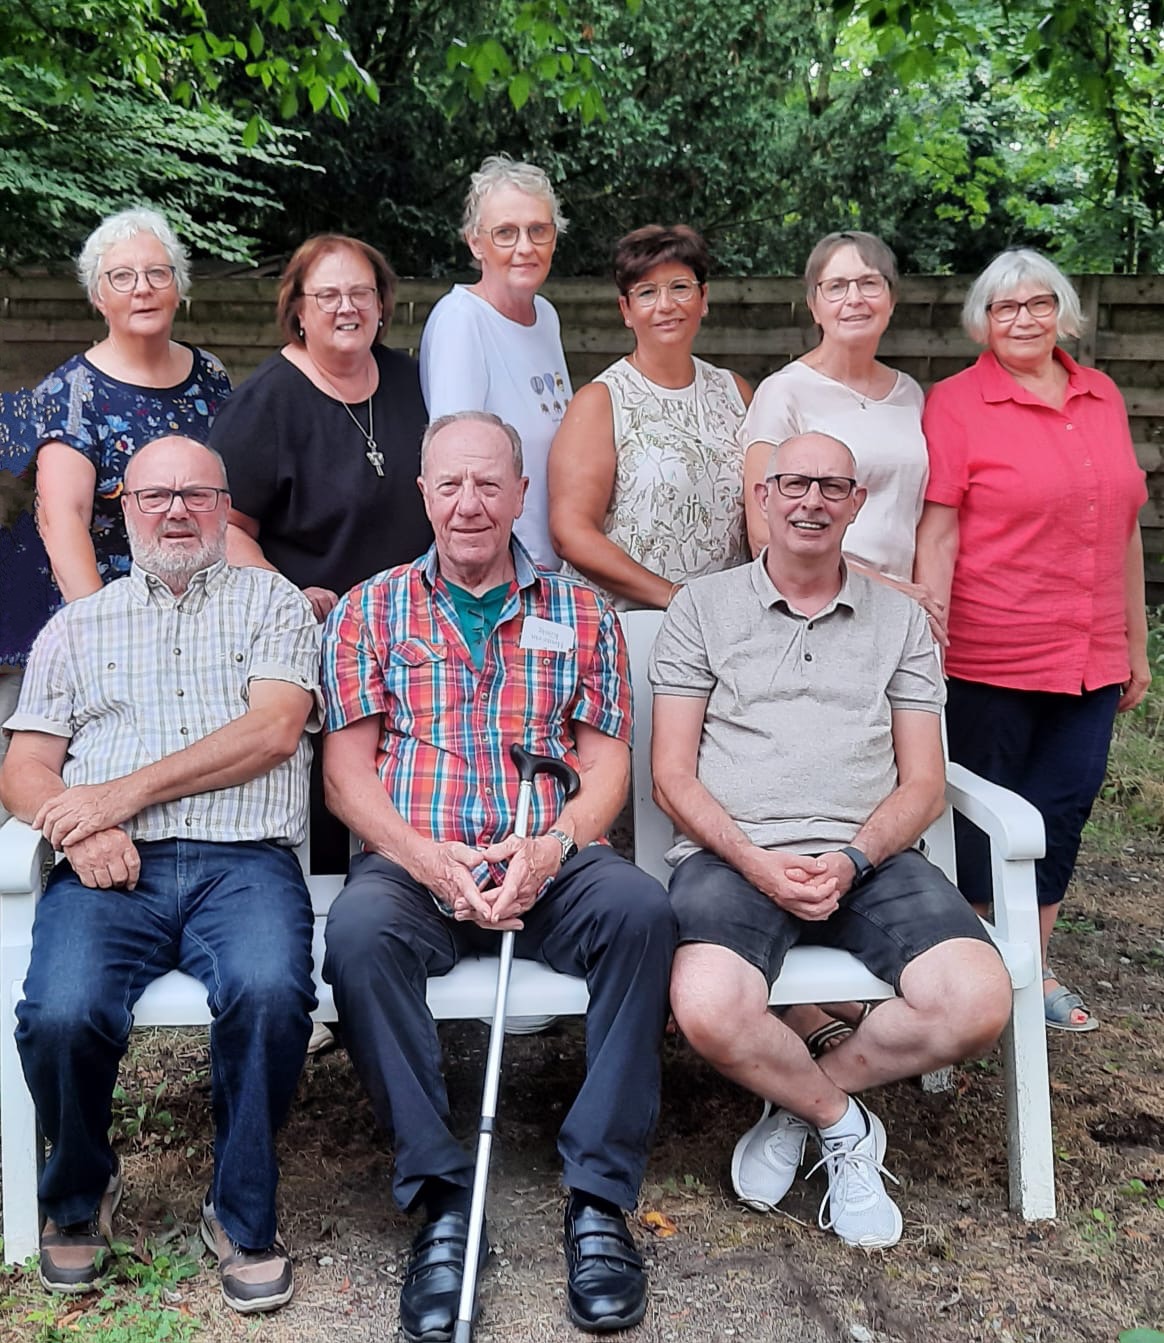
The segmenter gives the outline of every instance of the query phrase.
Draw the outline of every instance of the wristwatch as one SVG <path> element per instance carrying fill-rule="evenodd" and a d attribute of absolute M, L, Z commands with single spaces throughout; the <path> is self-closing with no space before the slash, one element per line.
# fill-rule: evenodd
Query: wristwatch
<path fill-rule="evenodd" d="M 848 857 L 855 867 L 855 875 L 852 885 L 854 887 L 861 885 L 871 877 L 875 871 L 875 867 L 861 850 L 851 845 L 842 846 L 838 851 Z"/>
<path fill-rule="evenodd" d="M 564 832 L 556 828 L 552 828 L 546 832 L 548 836 L 556 839 L 561 847 L 560 867 L 565 865 L 570 859 L 578 853 L 578 847 L 574 840 Z"/>

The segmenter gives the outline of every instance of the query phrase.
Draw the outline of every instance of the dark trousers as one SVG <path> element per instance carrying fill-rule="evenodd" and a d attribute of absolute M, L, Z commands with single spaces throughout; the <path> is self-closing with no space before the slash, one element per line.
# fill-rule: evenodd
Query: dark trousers
<path fill-rule="evenodd" d="M 36 909 L 31 957 L 16 1035 L 22 1066 L 51 1150 L 38 1188 L 43 1211 L 60 1226 L 83 1221 L 95 1213 L 115 1163 L 109 1140 L 112 1094 L 131 1028 L 134 1004 L 151 981 L 178 967 L 205 985 L 211 1014 L 211 1089 L 215 1136 L 215 1164 L 211 1195 L 226 1234 L 246 1248 L 266 1248 L 275 1237 L 276 1131 L 287 1115 L 304 1059 L 315 1000 L 311 956 L 313 919 L 310 901 L 294 852 L 272 843 L 219 843 L 169 840 L 140 844 L 141 875 L 134 891 L 85 888 L 65 861 L 57 866 Z"/>
<path fill-rule="evenodd" d="M 555 970 L 585 977 L 591 997 L 586 1020 L 587 1075 L 558 1135 L 565 1183 L 628 1209 L 635 1205 L 658 1113 L 660 1085 L 659 1049 L 667 1016 L 670 966 L 676 939 L 674 918 L 662 886 L 604 846 L 591 846 L 570 860 L 524 920 L 515 945 L 516 956 L 541 960 Z M 328 914 L 324 977 L 333 987 L 345 1044 L 382 1127 L 396 1135 L 394 1194 L 402 1209 L 414 1204 L 426 1179 L 436 1177 L 467 1188 L 472 1182 L 473 1158 L 448 1130 L 449 1111 L 436 1026 L 425 1001 L 427 976 L 447 973 L 463 954 L 496 951 L 500 934 L 443 917 L 430 896 L 404 869 L 373 854 L 354 857 L 347 884 Z"/>
<path fill-rule="evenodd" d="M 1038 904 L 1060 904 L 1073 873 L 1084 825 L 1103 782 L 1120 687 L 1113 685 L 1075 695 L 1011 689 L 949 678 L 946 718 L 950 758 L 988 779 L 1021 795 L 1042 813 L 1046 832 L 1046 856 L 1035 863 Z M 955 820 L 959 888 L 971 903 L 985 906 L 993 900 L 988 840 L 982 832 L 956 813 Z"/>

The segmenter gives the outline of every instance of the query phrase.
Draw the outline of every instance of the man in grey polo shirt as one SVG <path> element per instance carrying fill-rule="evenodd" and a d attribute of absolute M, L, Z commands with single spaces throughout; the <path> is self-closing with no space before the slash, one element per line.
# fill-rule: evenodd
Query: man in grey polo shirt
<path fill-rule="evenodd" d="M 999 957 L 963 897 L 914 846 L 945 805 L 940 715 L 944 690 L 924 610 L 906 595 L 845 566 L 841 543 L 865 499 L 849 448 L 830 436 L 811 432 L 778 446 L 757 494 L 768 520 L 769 544 L 752 565 L 695 580 L 679 593 L 667 612 L 649 667 L 655 693 L 652 766 L 657 797 L 679 831 L 668 861 L 677 866 L 669 888 L 681 931 L 670 988 L 675 1019 L 693 1047 L 719 1070 L 765 1099 L 764 1114 L 736 1145 L 731 1169 L 736 1192 L 751 1207 L 773 1209 L 795 1180 L 809 1135 L 818 1143 L 829 1183 L 819 1220 L 849 1244 L 882 1248 L 899 1240 L 903 1222 L 883 1183 L 886 1130 L 855 1095 L 866 1088 L 934 1069 L 990 1048 L 1010 1015 L 1010 982 Z M 845 948 L 896 988 L 899 996 L 878 1006 L 851 1036 L 816 1062 L 799 1036 L 768 1010 L 768 995 L 789 947 L 800 941 Z"/>

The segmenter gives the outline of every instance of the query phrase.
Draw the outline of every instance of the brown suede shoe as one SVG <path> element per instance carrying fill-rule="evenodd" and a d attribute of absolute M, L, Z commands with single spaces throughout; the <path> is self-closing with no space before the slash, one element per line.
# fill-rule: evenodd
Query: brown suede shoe
<path fill-rule="evenodd" d="M 228 1305 L 242 1314 L 272 1311 L 287 1303 L 294 1294 L 293 1264 L 279 1236 L 270 1247 L 259 1250 L 244 1249 L 231 1240 L 217 1218 L 209 1193 L 204 1200 L 201 1211 L 201 1232 L 203 1240 L 218 1261 L 223 1296 Z"/>
<path fill-rule="evenodd" d="M 123 1195 L 123 1181 L 119 1162 L 110 1177 L 96 1213 L 86 1221 L 61 1227 L 51 1219 L 46 1220 L 40 1239 L 39 1270 L 40 1281 L 46 1289 L 58 1293 L 77 1294 L 92 1291 L 99 1276 L 97 1261 L 101 1251 L 107 1249 L 112 1238 L 112 1219 Z"/>

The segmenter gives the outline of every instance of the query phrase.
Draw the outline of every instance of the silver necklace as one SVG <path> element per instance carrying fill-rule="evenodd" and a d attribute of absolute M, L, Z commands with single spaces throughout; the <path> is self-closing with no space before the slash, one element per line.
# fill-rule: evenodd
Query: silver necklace
<path fill-rule="evenodd" d="M 364 429 L 349 405 L 340 394 L 313 359 L 312 364 L 367 444 L 366 457 L 380 478 L 384 477 L 383 465 L 384 457 L 378 448 L 374 435 L 374 421 L 371 382 L 371 375 L 369 374 L 369 392 L 366 403 L 368 414 L 368 430 Z"/>

